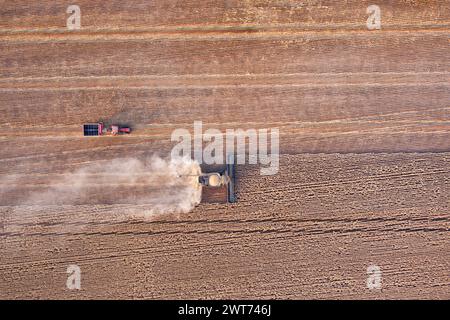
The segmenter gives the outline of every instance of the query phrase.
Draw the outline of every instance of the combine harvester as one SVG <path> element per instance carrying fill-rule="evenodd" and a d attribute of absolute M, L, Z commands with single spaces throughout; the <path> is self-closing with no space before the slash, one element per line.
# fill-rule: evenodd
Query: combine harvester
<path fill-rule="evenodd" d="M 226 186 L 227 192 L 227 203 L 235 203 L 237 200 L 235 190 L 236 177 L 235 172 L 234 156 L 229 154 L 228 158 L 228 162 L 225 169 L 223 171 L 207 173 L 202 173 L 201 171 L 191 174 L 186 175 L 184 174 L 178 176 L 181 177 L 193 177 L 193 183 L 197 188 L 208 187 L 217 189 Z"/>
<path fill-rule="evenodd" d="M 92 136 L 111 135 L 128 134 L 132 131 L 130 127 L 121 126 L 117 125 L 112 125 L 106 129 L 103 123 L 91 123 L 89 124 L 84 124 L 83 127 L 83 135 L 86 136 Z"/>

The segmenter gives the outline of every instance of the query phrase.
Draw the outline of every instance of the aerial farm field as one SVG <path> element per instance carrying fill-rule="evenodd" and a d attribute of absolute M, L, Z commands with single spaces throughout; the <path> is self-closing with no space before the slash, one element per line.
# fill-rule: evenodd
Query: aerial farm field
<path fill-rule="evenodd" d="M 212 0 L 104 1 L 96 0 L 60 1 L 0 0 L 0 299 L 90 299 L 94 298 L 159 299 L 450 299 L 450 1 L 441 0 L 345 0 Z M 206 129 L 279 129 L 279 169 L 276 175 L 260 175 L 261 164 L 236 164 L 236 203 L 227 203 L 224 189 L 191 189 L 191 178 L 174 175 L 166 161 L 175 145 L 170 136 L 177 128 L 192 131 L 199 120 Z M 132 129 L 131 134 L 83 137 L 83 123 L 124 124 Z M 68 31 L 68 7 L 75 4 L 80 8 L 81 28 Z M 381 8 L 381 29 L 368 30 L 369 5 Z M 68 284 L 68 267 L 75 265 L 81 270 L 81 287 L 74 290 Z M 381 282 L 373 289 L 368 282 L 370 266 L 377 266 Z M 196 165 L 182 164 L 183 169 L 191 175 Z M 214 171 L 217 167 L 202 165 L 201 170 Z"/>

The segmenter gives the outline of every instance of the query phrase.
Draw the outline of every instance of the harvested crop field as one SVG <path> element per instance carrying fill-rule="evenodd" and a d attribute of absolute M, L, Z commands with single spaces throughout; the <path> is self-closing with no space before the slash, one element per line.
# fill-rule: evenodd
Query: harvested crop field
<path fill-rule="evenodd" d="M 67 3 L 63 1 L 0 1 L 0 277 L 0 299 L 66 299 L 115 298 L 184 299 L 213 298 L 340 299 L 449 299 L 450 153 L 450 5 L 448 1 L 376 1 L 381 10 L 381 30 L 367 30 L 367 1 L 295 1 L 84 1 L 76 1 L 81 10 L 81 30 L 67 31 Z M 202 121 L 204 130 L 279 128 L 280 165 L 277 175 L 261 175 L 261 164 L 236 165 L 236 203 L 227 205 L 223 190 L 191 189 L 189 174 L 200 169 L 193 163 L 173 163 L 166 160 L 175 144 L 170 138 L 174 130 L 184 128 L 192 132 L 194 121 Z M 82 137 L 81 124 L 99 122 L 128 124 L 132 129 L 131 135 Z M 68 288 L 68 267 L 76 264 L 81 271 L 81 290 Z M 373 266 L 379 269 L 380 283 L 375 289 L 368 284 Z M 202 170 L 215 170 L 202 164 Z M 180 182 L 180 169 L 186 176 Z"/>

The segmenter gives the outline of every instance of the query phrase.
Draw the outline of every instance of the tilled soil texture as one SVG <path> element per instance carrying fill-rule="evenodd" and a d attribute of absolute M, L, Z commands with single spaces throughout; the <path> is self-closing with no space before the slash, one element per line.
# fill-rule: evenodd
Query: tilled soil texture
<path fill-rule="evenodd" d="M 282 157 L 279 175 L 262 177 L 256 166 L 238 167 L 238 203 L 233 205 L 215 204 L 201 204 L 192 213 L 160 216 L 148 221 L 141 217 L 147 208 L 143 205 L 15 206 L 2 206 L 1 263 L 1 298 L 320 298 L 449 298 L 448 253 L 450 153 L 438 154 L 294 155 Z M 82 290 L 74 292 L 66 288 L 66 268 L 71 264 L 78 264 L 82 271 Z M 367 268 L 372 265 L 380 266 L 382 273 L 382 290 L 369 290 L 366 285 Z"/>
<path fill-rule="evenodd" d="M 384 0 L 312 1 L 209 0 L 121 1 L 80 0 L 81 30 L 67 31 L 67 1 L 0 1 L 0 298 L 402 298 L 450 298 L 448 252 L 449 244 L 450 60 L 450 1 Z M 134 184 L 118 179 L 111 183 L 95 184 L 95 175 L 91 172 L 81 194 L 72 194 L 72 180 L 82 168 L 107 165 L 117 159 L 130 158 L 142 161 L 155 154 L 167 157 L 175 143 L 170 140 L 173 130 L 184 128 L 192 132 L 194 121 L 203 121 L 203 130 L 279 128 L 281 161 L 278 175 L 262 177 L 257 166 L 238 166 L 237 205 L 223 205 L 223 194 L 204 189 L 202 203 L 189 213 L 147 215 L 153 207 L 143 201 L 148 194 L 179 195 L 178 190 L 151 187 L 139 177 Z M 133 128 L 130 136 L 86 138 L 80 135 L 83 122 L 125 123 Z M 81 291 L 66 289 L 67 267 L 71 264 L 79 265 L 82 272 Z M 382 271 L 382 290 L 367 289 L 367 267 L 377 265 Z M 381 30 L 367 30 L 368 6 L 376 3 L 381 8 Z M 64 193 L 41 193 L 55 187 Z"/>

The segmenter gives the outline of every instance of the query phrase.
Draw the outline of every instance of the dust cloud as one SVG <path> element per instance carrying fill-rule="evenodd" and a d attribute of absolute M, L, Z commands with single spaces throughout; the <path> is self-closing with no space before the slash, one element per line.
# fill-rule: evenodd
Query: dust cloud
<path fill-rule="evenodd" d="M 186 213 L 192 210 L 201 200 L 201 187 L 197 181 L 197 175 L 201 172 L 199 164 L 189 158 L 166 160 L 156 156 L 142 160 L 131 158 L 119 158 L 107 162 L 91 163 L 84 166 L 73 172 L 62 174 L 58 178 L 48 182 L 43 189 L 37 192 L 32 192 L 26 199 L 22 199 L 20 205 L 36 206 L 43 205 L 61 205 L 116 204 L 145 205 L 146 210 L 145 215 L 149 216 L 157 214 L 172 213 Z"/>

